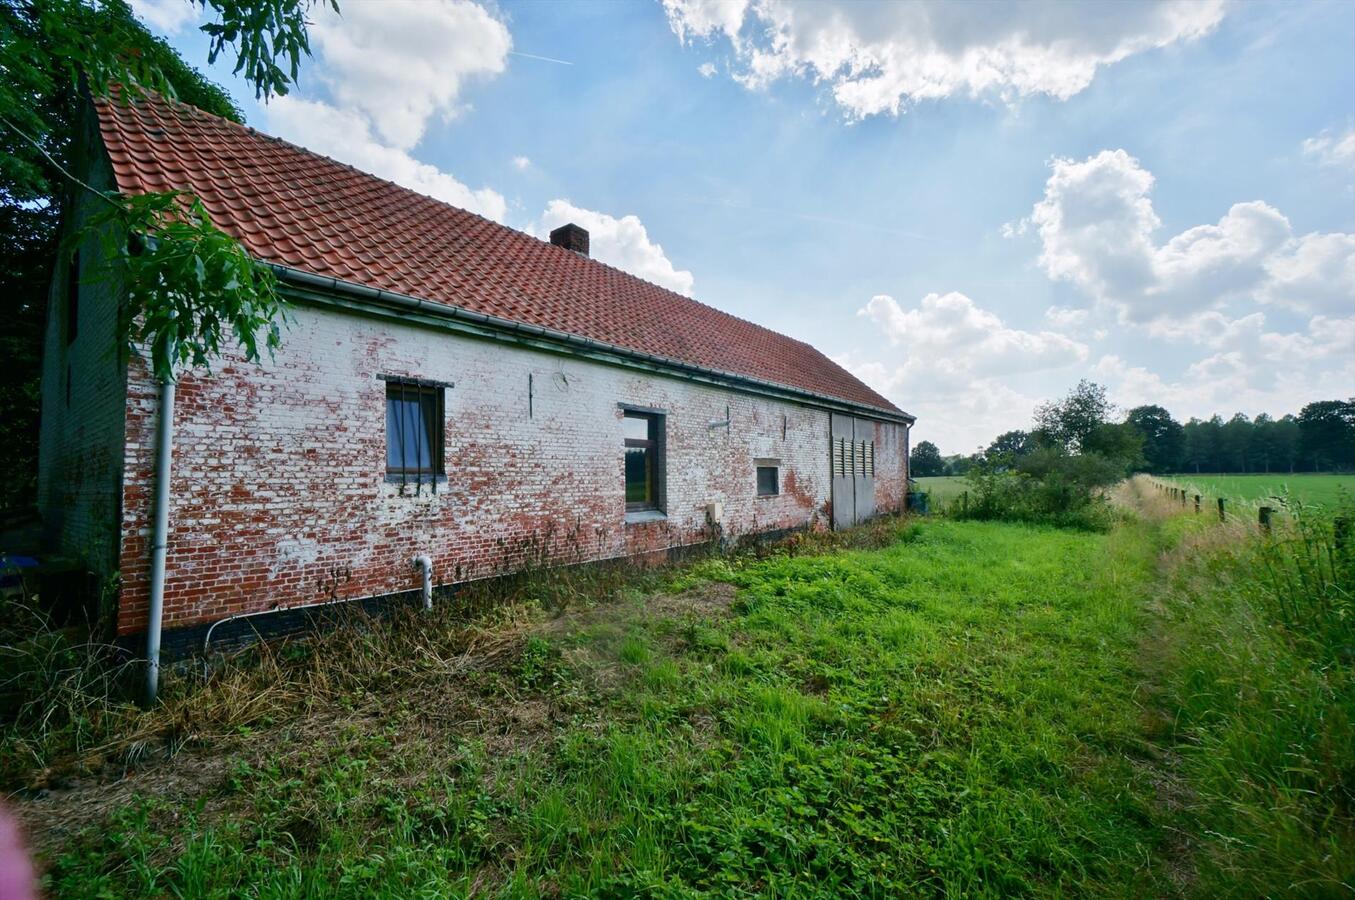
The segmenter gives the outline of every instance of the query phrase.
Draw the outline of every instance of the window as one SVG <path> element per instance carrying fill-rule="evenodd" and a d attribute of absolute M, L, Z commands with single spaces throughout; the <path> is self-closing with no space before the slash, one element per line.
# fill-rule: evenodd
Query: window
<path fill-rule="evenodd" d="M 664 472 L 663 463 L 663 415 L 626 410 L 623 415 L 625 499 L 627 511 L 662 509 Z"/>
<path fill-rule="evenodd" d="M 770 460 L 758 460 L 756 464 L 757 496 L 775 496 L 779 494 L 779 462 Z"/>
<path fill-rule="evenodd" d="M 432 479 L 444 473 L 443 386 L 402 379 L 387 378 L 386 396 L 387 474 L 402 479 Z"/>
<path fill-rule="evenodd" d="M 66 338 L 68 345 L 77 338 L 79 321 L 79 281 L 80 263 L 78 250 L 72 257 L 67 274 L 66 297 Z"/>

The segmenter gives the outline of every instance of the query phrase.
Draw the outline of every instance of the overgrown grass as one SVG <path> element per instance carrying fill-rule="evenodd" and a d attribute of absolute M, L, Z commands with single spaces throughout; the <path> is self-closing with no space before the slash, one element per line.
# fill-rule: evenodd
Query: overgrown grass
<path fill-rule="evenodd" d="M 694 892 L 818 895 L 1085 893 L 1155 885 L 1162 876 L 1148 864 L 1161 841 L 1149 788 L 1134 766 L 1144 752 L 1135 700 L 1138 594 L 1153 576 L 1149 535 L 1133 531 L 1114 544 L 1099 535 L 997 524 L 937 522 L 886 531 L 887 547 L 706 560 L 679 572 L 658 593 L 632 592 L 555 617 L 537 615 L 491 628 L 412 617 L 276 654 L 195 690 L 244 700 L 272 681 L 279 696 L 312 698 L 298 709 L 265 698 L 203 729 L 169 769 L 210 772 L 184 796 L 119 797 L 109 817 L 55 836 L 49 885 L 62 895 L 333 894 L 678 895 Z"/>
<path fill-rule="evenodd" d="M 50 787 L 83 770 L 83 786 L 21 800 L 20 813 L 40 827 L 51 892 L 74 896 L 467 896 L 788 896 L 1227 895 L 1338 894 L 1351 886 L 1354 693 L 1339 578 L 1314 579 L 1309 549 L 1322 546 L 1322 530 L 1262 540 L 1248 522 L 1220 526 L 1129 488 L 1130 507 L 1110 535 L 990 521 L 889 522 L 662 570 L 619 567 L 536 573 L 461 593 L 459 601 L 303 641 L 252 649 L 202 680 L 172 681 L 163 707 L 147 714 L 112 706 L 100 740 L 48 774 Z M 1309 587 L 1330 615 L 1319 629 L 1313 619 Z"/>
<path fill-rule="evenodd" d="M 159 706 L 144 712 L 132 702 L 141 686 L 142 662 L 127 659 L 117 647 L 52 628 L 31 599 L 4 601 L 0 613 L 0 790 L 45 786 L 50 780 L 143 764 L 147 758 L 201 736 L 203 731 L 251 724 L 294 708 L 327 703 L 334 693 L 425 661 L 438 666 L 449 651 L 500 640 L 512 642 L 532 616 L 585 609 L 601 604 L 632 604 L 662 588 L 675 569 L 624 560 L 580 566 L 536 569 L 464 585 L 451 597 L 439 597 L 433 617 L 403 609 L 381 624 L 352 609 L 333 613 L 340 627 L 313 639 L 260 645 L 213 664 L 210 680 L 194 660 L 164 670 Z M 722 553 L 716 548 L 694 548 L 687 563 L 715 553 L 730 560 L 880 548 L 892 544 L 905 526 L 899 517 L 882 516 L 860 527 L 838 532 L 801 532 L 774 544 L 751 541 Z"/>
<path fill-rule="evenodd" d="M 1352 549 L 1336 550 L 1331 515 L 1298 509 L 1297 520 L 1280 522 L 1270 538 L 1260 534 L 1254 524 L 1238 520 L 1221 527 L 1213 517 L 1174 513 L 1161 527 L 1174 545 L 1160 631 L 1161 669 L 1172 740 L 1180 747 L 1184 773 L 1194 798 L 1187 815 L 1197 848 L 1196 859 L 1202 893 L 1255 895 L 1346 895 L 1355 890 L 1355 577 Z"/>

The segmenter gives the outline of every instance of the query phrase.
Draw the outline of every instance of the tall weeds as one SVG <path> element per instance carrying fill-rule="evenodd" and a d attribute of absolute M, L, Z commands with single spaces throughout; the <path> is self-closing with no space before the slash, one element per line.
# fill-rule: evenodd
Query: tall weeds
<path fill-rule="evenodd" d="M 1291 520 L 1268 537 L 1251 543 L 1250 562 L 1260 576 L 1251 583 L 1249 593 L 1270 618 L 1281 625 L 1305 655 L 1324 663 L 1355 663 L 1355 550 L 1347 538 L 1355 510 L 1349 508 L 1323 511 L 1290 502 Z"/>
<path fill-rule="evenodd" d="M 680 566 L 625 559 L 573 566 L 554 565 L 557 556 L 542 553 L 524 570 L 440 592 L 432 615 L 399 606 L 378 619 L 342 606 L 327 615 L 331 626 L 320 633 L 254 645 L 215 657 L 207 669 L 199 659 L 165 669 L 160 702 L 153 710 L 140 710 L 133 701 L 143 664 L 111 645 L 82 641 L 51 627 L 30 602 L 6 601 L 0 634 L 0 791 L 45 786 L 71 776 L 126 768 L 210 735 L 332 703 L 348 694 L 397 681 L 415 688 L 454 672 L 501 663 L 505 654 L 518 653 L 526 639 L 522 626 L 543 615 L 630 599 L 665 588 Z M 885 547 L 899 538 L 906 526 L 902 516 L 882 516 L 860 527 L 840 532 L 800 533 L 774 543 L 749 543 L 727 551 L 715 544 L 690 550 L 683 558 L 690 563 L 711 554 L 747 556 L 796 555 Z"/>
<path fill-rule="evenodd" d="M 1269 534 L 1241 516 L 1220 524 L 1214 515 L 1194 515 L 1141 490 L 1141 509 L 1158 520 L 1170 546 L 1164 557 L 1168 581 L 1156 647 L 1173 741 L 1192 797 L 1189 810 L 1201 895 L 1333 895 L 1355 891 L 1355 656 L 1352 649 L 1352 563 L 1349 545 L 1338 546 L 1336 521 L 1350 509 L 1320 510 L 1291 504 Z"/>

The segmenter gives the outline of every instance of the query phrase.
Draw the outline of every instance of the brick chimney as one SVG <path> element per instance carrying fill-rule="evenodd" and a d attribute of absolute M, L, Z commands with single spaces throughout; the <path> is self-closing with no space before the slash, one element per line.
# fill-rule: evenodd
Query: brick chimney
<path fill-rule="evenodd" d="M 589 257 L 589 235 L 588 231 L 573 223 L 569 223 L 550 231 L 550 242 L 555 245 L 576 252 L 585 257 Z"/>

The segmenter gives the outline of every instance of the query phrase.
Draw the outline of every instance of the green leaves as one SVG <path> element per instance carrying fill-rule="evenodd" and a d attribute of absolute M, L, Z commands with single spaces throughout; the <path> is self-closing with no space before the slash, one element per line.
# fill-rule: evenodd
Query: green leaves
<path fill-rule="evenodd" d="M 286 322 L 286 309 L 272 271 L 254 259 L 240 243 L 215 226 L 201 201 L 189 194 L 174 191 L 115 198 L 109 208 L 92 218 L 84 233 L 97 232 L 104 245 L 104 277 L 115 278 L 121 273 L 125 290 L 119 315 L 130 351 L 149 350 L 149 364 L 158 379 L 173 379 L 175 370 L 187 366 L 207 366 L 233 343 L 249 361 L 260 361 L 264 350 L 271 356 L 281 342 L 280 322 Z"/>
<path fill-rule="evenodd" d="M 227 47 L 235 48 L 237 59 L 233 73 L 242 76 L 255 86 L 256 98 L 265 99 L 273 95 L 285 95 L 298 76 L 301 54 L 311 55 L 305 13 L 313 0 L 190 0 L 214 11 L 221 20 L 201 26 L 201 30 L 211 38 L 208 61 L 213 64 Z M 338 12 L 337 0 L 319 0 Z M 286 70 L 278 64 L 279 58 L 287 65 Z"/>
<path fill-rule="evenodd" d="M 84 96 L 116 96 L 120 103 L 137 102 L 148 90 L 176 98 L 228 119 L 242 120 L 228 95 L 189 67 L 168 44 L 150 34 L 123 0 L 0 0 L 0 202 L 32 219 L 37 215 L 51 236 L 72 189 L 110 201 L 93 225 L 110 241 L 105 263 L 125 280 L 124 335 L 131 346 L 148 350 L 157 376 L 170 377 L 177 366 L 206 365 L 233 341 L 251 361 L 279 346 L 282 308 L 271 273 L 256 263 L 238 242 L 214 226 L 204 207 L 192 195 L 174 192 L 129 198 L 108 195 L 85 184 L 78 139 Z M 338 10 L 336 0 L 185 0 L 214 15 L 202 29 L 210 37 L 209 62 L 230 51 L 236 53 L 235 73 L 252 82 L 260 99 L 286 93 L 297 77 L 302 56 L 310 54 L 306 13 L 316 1 Z M 16 238 L 8 217 L 0 222 L 0 238 Z M 128 252 L 127 239 L 143 245 L 139 253 Z M 49 255 L 57 249 L 55 239 L 42 247 Z"/>

